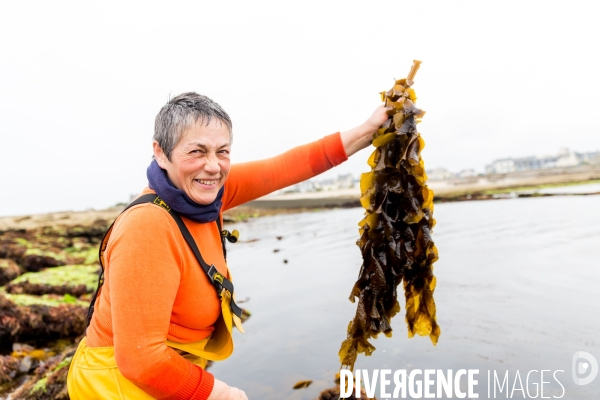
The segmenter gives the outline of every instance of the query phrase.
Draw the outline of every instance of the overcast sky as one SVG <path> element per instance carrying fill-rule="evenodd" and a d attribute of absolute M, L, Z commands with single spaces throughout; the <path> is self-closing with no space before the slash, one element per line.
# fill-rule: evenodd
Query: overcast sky
<path fill-rule="evenodd" d="M 440 166 L 456 171 L 466 168 L 481 170 L 493 159 L 511 156 L 555 154 L 562 145 L 579 152 L 600 150 L 600 106 L 599 3 L 595 1 L 345 1 L 254 1 L 106 2 L 2 2 L 0 9 L 0 116 L 3 154 L 0 158 L 2 203 L 0 216 L 105 207 L 128 200 L 146 185 L 145 171 L 150 159 L 154 117 L 169 97 L 185 91 L 198 91 L 223 105 L 234 122 L 233 162 L 269 157 L 295 146 L 362 123 L 379 103 L 379 91 L 390 89 L 394 79 L 406 76 L 414 58 L 424 61 L 414 83 L 419 106 L 428 112 L 419 128 L 428 146 L 422 154 L 428 169 Z M 367 170 L 368 149 L 328 174 L 351 172 L 356 175 Z"/>

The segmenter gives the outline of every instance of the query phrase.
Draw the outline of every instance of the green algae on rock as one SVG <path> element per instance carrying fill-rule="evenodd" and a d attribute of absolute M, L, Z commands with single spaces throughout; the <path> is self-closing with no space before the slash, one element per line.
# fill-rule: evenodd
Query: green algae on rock
<path fill-rule="evenodd" d="M 0 242 L 0 258 L 6 258 L 14 260 L 26 271 L 38 271 L 47 267 L 53 267 L 66 264 L 65 254 L 61 253 L 62 248 L 51 238 L 43 236 L 37 231 L 29 231 L 18 230 L 3 232 Z M 35 244 L 31 242 L 35 239 Z"/>
<path fill-rule="evenodd" d="M 48 267 L 54 267 L 66 264 L 65 259 L 65 255 L 60 252 L 60 250 L 53 250 L 34 248 L 28 248 L 22 257 L 21 265 L 27 270 L 35 272 Z"/>
<path fill-rule="evenodd" d="M 49 294 L 40 296 L 25 294 L 12 294 L 2 293 L 0 296 L 3 296 L 18 306 L 28 307 L 37 305 L 42 306 L 53 307 L 68 304 L 72 304 L 80 306 L 88 306 L 90 302 L 79 300 L 68 294 L 62 296 Z"/>
<path fill-rule="evenodd" d="M 97 225 L 88 227 L 78 226 L 71 227 L 61 226 L 41 227 L 29 230 L 15 229 L 0 232 L 0 258 L 11 259 L 21 266 L 24 271 L 36 272 L 46 268 L 64 265 L 83 264 L 90 265 L 98 263 L 98 247 L 101 236 L 99 232 L 103 232 L 107 223 L 103 220 L 97 220 Z"/>
<path fill-rule="evenodd" d="M 14 279 L 21 273 L 19 266 L 12 260 L 8 259 L 0 259 L 0 286 L 2 286 Z"/>
<path fill-rule="evenodd" d="M 46 340 L 55 338 L 72 337 L 78 336 L 84 333 L 86 325 L 86 319 L 88 303 L 78 300 L 70 295 L 60 296 L 53 295 L 35 296 L 23 294 L 12 295 L 8 294 L 0 294 L 0 316 L 2 320 L 0 327 L 0 343 L 12 343 L 19 341 L 43 338 Z"/>
<path fill-rule="evenodd" d="M 48 268 L 38 272 L 28 272 L 11 281 L 5 288 L 6 292 L 12 294 L 30 294 L 34 295 L 55 294 L 61 295 L 68 294 L 77 297 L 87 293 L 92 293 L 97 285 L 98 273 L 98 267 L 93 265 L 68 265 L 51 268 Z"/>
<path fill-rule="evenodd" d="M 98 255 L 99 249 L 97 245 L 90 246 L 79 243 L 75 243 L 74 246 L 68 247 L 64 251 L 74 263 L 86 265 L 99 265 Z"/>
<path fill-rule="evenodd" d="M 99 244 L 110 226 L 111 222 L 106 220 L 98 219 L 91 224 L 86 226 L 80 225 L 70 227 L 66 232 L 67 237 L 77 237 L 86 238 L 92 243 Z"/>
<path fill-rule="evenodd" d="M 365 210 L 365 217 L 359 224 L 360 237 L 357 244 L 361 249 L 363 264 L 350 296 L 351 301 L 359 300 L 355 317 L 349 324 L 347 338 L 342 344 L 339 354 L 342 365 L 352 369 L 359 353 L 371 355 L 375 348 L 368 340 L 383 332 L 388 337 L 392 336 L 391 318 L 401 310 L 397 298 L 397 286 L 403 281 L 406 303 L 406 319 L 409 337 L 428 334 L 435 345 L 441 332 L 436 320 L 436 311 L 433 295 L 436 283 L 433 273 L 433 264 L 439 257 L 431 236 L 435 221 L 433 217 L 433 191 L 427 187 L 424 163 L 420 155 L 425 143 L 415 127 L 425 113 L 416 107 L 416 95 L 411 86 L 420 62 L 416 60 L 407 79 L 396 80 L 391 90 L 381 93 L 389 118 L 374 134 L 372 143 L 376 148 L 367 161 L 372 171 L 361 175 L 361 204 Z"/>
<path fill-rule="evenodd" d="M 69 398 L 67 391 L 66 382 L 67 375 L 72 358 L 76 348 L 75 344 L 58 355 L 53 357 L 42 364 L 35 370 L 34 376 L 21 387 L 11 394 L 11 399 L 16 400 L 43 400 L 47 399 L 68 400 Z"/>
<path fill-rule="evenodd" d="M 51 351 L 36 349 L 25 355 L 16 350 L 9 356 L 0 356 L 0 399 L 9 394 L 11 399 L 67 399 L 65 380 L 70 361 L 69 354 L 59 357 L 49 355 L 53 353 L 61 355 L 66 345 L 71 354 L 75 351 L 74 338 L 83 334 L 86 327 L 86 318 L 89 301 L 83 301 L 96 287 L 98 276 L 98 245 L 108 225 L 108 221 L 96 220 L 92 226 L 70 226 L 64 225 L 40 226 L 30 229 L 10 229 L 0 232 L 0 285 L 8 284 L 0 289 L 0 346 L 4 353 L 23 342 L 50 347 Z M 58 348 L 53 343 L 66 342 Z"/>

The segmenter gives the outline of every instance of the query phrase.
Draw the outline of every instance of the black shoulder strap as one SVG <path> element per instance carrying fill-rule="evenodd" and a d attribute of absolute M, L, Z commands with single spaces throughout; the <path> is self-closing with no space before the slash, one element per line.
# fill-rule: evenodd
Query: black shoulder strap
<path fill-rule="evenodd" d="M 217 291 L 217 295 L 221 298 L 221 293 L 223 288 L 227 290 L 231 293 L 231 299 L 230 304 L 232 313 L 236 315 L 241 319 L 242 317 L 242 309 L 236 304 L 233 296 L 234 292 L 233 283 L 220 273 L 217 270 L 213 265 L 208 265 L 204 260 L 191 234 L 178 213 L 170 211 L 171 216 L 174 218 L 181 232 L 194 254 L 199 263 L 207 275 L 212 284 L 214 285 Z M 223 235 L 221 233 L 221 238 L 224 254 L 225 257 L 225 247 Z M 217 219 L 217 225 L 219 229 L 219 232 L 221 232 L 219 219 Z"/>
<path fill-rule="evenodd" d="M 208 265 L 204 260 L 190 232 L 178 213 L 171 209 L 160 197 L 155 194 L 147 194 L 141 196 L 128 205 L 122 212 L 136 205 L 146 203 L 153 203 L 167 210 L 177 224 L 186 241 L 193 252 L 200 265 L 217 291 L 217 295 L 221 298 L 221 293 L 224 288 L 231 293 L 231 299 L 230 306 L 233 313 L 241 319 L 242 314 L 242 310 L 235 302 L 233 294 L 234 290 L 232 282 L 219 273 L 213 265 Z M 114 223 L 114 221 L 107 231 L 99 247 L 99 258 L 101 266 L 101 272 L 99 276 L 98 285 L 97 289 L 91 301 L 87 317 L 87 325 L 89 326 L 94 311 L 94 307 L 101 288 L 104 282 L 104 255 Z M 228 232 L 224 234 L 221 228 L 220 215 L 216 221 L 220 233 L 224 257 L 226 257 L 225 240 L 230 235 Z"/>

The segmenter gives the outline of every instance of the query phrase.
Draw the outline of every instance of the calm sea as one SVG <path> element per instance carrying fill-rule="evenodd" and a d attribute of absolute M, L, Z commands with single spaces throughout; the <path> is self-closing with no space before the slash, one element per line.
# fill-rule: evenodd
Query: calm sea
<path fill-rule="evenodd" d="M 541 381 L 541 370 L 545 370 L 544 396 L 562 396 L 564 385 L 565 399 L 588 399 L 600 396 L 600 376 L 587 386 L 575 385 L 572 378 L 572 359 L 575 352 L 586 351 L 600 360 L 600 196 L 563 196 L 555 197 L 436 204 L 434 215 L 437 221 L 433 237 L 440 253 L 440 260 L 434 265 L 438 283 L 435 293 L 438 319 L 442 332 L 438 345 L 434 347 L 426 336 L 408 339 L 403 310 L 392 320 L 393 338 L 381 337 L 372 343 L 378 348 L 372 357 L 359 356 L 355 369 L 479 369 L 477 391 L 481 398 L 488 398 L 488 370 L 503 379 L 508 370 L 508 386 L 518 388 L 511 398 L 524 398 L 517 377 L 533 396 Z M 235 335 L 236 349 L 231 358 L 212 367 L 211 371 L 216 377 L 245 390 L 250 399 L 315 399 L 322 389 L 333 386 L 333 379 L 340 366 L 337 354 L 356 306 L 347 300 L 361 264 L 361 255 L 355 243 L 358 237 L 357 224 L 364 210 L 356 208 L 267 217 L 229 226 L 240 230 L 242 242 L 229 246 L 229 259 L 238 298 L 249 300 L 242 305 L 253 314 L 245 326 L 247 333 Z M 292 390 L 298 380 L 314 380 L 308 389 Z M 497 398 L 506 398 L 506 390 Z"/>

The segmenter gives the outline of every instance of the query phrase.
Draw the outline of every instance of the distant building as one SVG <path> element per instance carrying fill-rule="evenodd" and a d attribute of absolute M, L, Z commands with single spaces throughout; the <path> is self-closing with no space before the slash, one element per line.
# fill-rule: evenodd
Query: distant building
<path fill-rule="evenodd" d="M 352 175 L 353 174 L 347 173 L 349 174 L 342 174 L 338 176 L 338 180 L 339 186 L 340 189 L 353 188 L 354 186 L 354 179 Z"/>
<path fill-rule="evenodd" d="M 514 171 L 519 171 L 534 170 L 542 168 L 541 159 L 533 156 L 528 157 L 513 159 L 514 163 Z"/>
<path fill-rule="evenodd" d="M 503 174 L 513 172 L 516 170 L 515 163 L 514 159 L 507 158 L 505 159 L 501 159 L 493 161 L 491 165 L 486 166 L 486 174 Z"/>
<path fill-rule="evenodd" d="M 353 176 L 354 175 L 350 174 L 342 174 L 335 178 L 326 179 L 318 181 L 309 180 L 301 182 L 286 189 L 285 192 L 290 193 L 304 193 L 322 191 L 336 190 L 340 189 L 353 188 L 356 181 Z"/>
<path fill-rule="evenodd" d="M 336 190 L 338 187 L 337 183 L 335 179 L 329 178 L 331 179 L 326 179 L 318 181 L 315 186 L 317 190 L 326 191 L 332 190 Z"/>
<path fill-rule="evenodd" d="M 558 155 L 556 163 L 556 167 L 569 167 L 576 166 L 581 164 L 581 160 L 577 157 L 576 153 L 575 153 L 567 148 L 561 148 Z"/>
<path fill-rule="evenodd" d="M 431 180 L 445 180 L 451 178 L 455 176 L 451 172 L 444 168 L 439 167 L 431 170 L 427 170 L 426 173 L 430 181 Z"/>
<path fill-rule="evenodd" d="M 582 164 L 600 164 L 600 153 L 598 150 L 597 152 L 579 153 L 575 153 L 580 160 Z"/>
<path fill-rule="evenodd" d="M 478 176 L 475 170 L 473 169 L 466 169 L 461 171 L 457 174 L 457 177 L 462 178 L 466 178 Z"/>
<path fill-rule="evenodd" d="M 572 167 L 584 164 L 600 163 L 600 152 L 578 153 L 574 152 L 567 148 L 561 148 L 557 155 L 547 155 L 539 157 L 534 156 L 519 158 L 507 158 L 496 160 L 485 167 L 486 174 L 503 174 L 513 172 L 534 170 L 543 169 Z"/>
<path fill-rule="evenodd" d="M 546 169 L 555 168 L 558 157 L 546 155 L 540 158 L 540 168 L 542 169 Z"/>
<path fill-rule="evenodd" d="M 312 192 L 316 191 L 315 182 L 308 180 L 309 181 L 304 181 L 297 184 L 293 185 L 286 189 L 285 188 L 285 192 L 290 193 L 303 193 Z"/>

